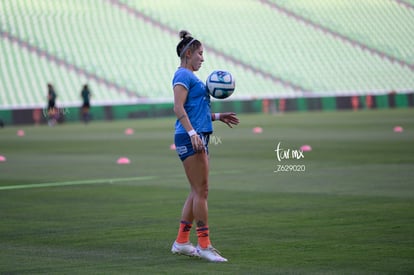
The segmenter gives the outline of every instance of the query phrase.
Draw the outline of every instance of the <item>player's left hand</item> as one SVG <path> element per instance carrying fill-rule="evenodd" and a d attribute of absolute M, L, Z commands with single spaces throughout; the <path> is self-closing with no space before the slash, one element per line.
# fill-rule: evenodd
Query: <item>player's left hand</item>
<path fill-rule="evenodd" d="M 239 120 L 236 115 L 236 113 L 230 112 L 226 112 L 224 113 L 220 113 L 220 118 L 219 120 L 223 122 L 229 126 L 231 129 L 232 127 L 232 125 L 237 125 L 239 124 Z"/>

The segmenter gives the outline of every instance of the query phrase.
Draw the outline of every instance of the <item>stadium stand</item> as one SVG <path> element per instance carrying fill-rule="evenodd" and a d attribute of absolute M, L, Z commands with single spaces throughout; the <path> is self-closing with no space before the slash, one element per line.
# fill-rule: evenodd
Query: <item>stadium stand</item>
<path fill-rule="evenodd" d="M 406 22 L 412 22 L 413 12 L 397 2 L 389 1 L 372 1 L 374 0 L 362 1 L 352 0 L 340 2 L 340 5 L 331 5 L 332 1 L 327 0 L 305 1 L 301 0 L 297 1 L 275 0 L 267 1 L 287 9 L 319 25 L 321 28 L 325 27 L 331 29 L 333 33 L 341 34 L 350 40 L 358 41 L 366 47 L 370 47 L 395 58 L 410 63 L 414 63 L 414 57 L 412 49 L 412 45 L 414 41 L 412 34 L 412 25 Z"/>
<path fill-rule="evenodd" d="M 414 0 L 393 0 L 396 2 L 400 4 L 401 5 L 405 6 L 405 7 L 410 9 L 414 9 Z"/>
<path fill-rule="evenodd" d="M 206 61 L 198 74 L 203 80 L 213 69 L 227 69 L 235 75 L 237 83 L 236 93 L 229 99 L 309 97 L 318 96 L 380 94 L 392 91 L 405 92 L 414 90 L 414 35 L 414 10 L 410 1 L 371 0 L 367 1 L 330 1 L 256 0 L 221 1 L 217 0 L 203 1 L 181 0 L 174 1 L 126 0 L 81 0 L 63 1 L 45 0 L 39 1 L 5 0 L 0 2 L 1 76 L 0 109 L 43 107 L 46 103 L 46 86 L 49 81 L 54 84 L 59 95 L 58 104 L 65 106 L 78 106 L 81 101 L 79 94 L 83 84 L 88 81 L 93 93 L 93 105 L 126 104 L 172 101 L 171 82 L 172 74 L 179 63 L 175 51 L 179 29 L 188 29 L 204 43 Z"/>

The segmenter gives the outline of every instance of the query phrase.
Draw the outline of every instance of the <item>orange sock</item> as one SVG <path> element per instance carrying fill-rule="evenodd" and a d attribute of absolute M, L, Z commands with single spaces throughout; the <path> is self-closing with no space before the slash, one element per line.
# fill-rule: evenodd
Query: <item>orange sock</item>
<path fill-rule="evenodd" d="M 192 223 L 190 222 L 185 221 L 181 221 L 178 233 L 176 240 L 177 243 L 185 243 L 189 242 L 191 227 L 192 229 Z"/>
<path fill-rule="evenodd" d="M 197 227 L 197 231 L 198 241 L 199 246 L 204 249 L 205 248 L 207 248 L 211 243 L 209 237 L 209 230 L 208 226 L 205 226 L 201 227 Z"/>

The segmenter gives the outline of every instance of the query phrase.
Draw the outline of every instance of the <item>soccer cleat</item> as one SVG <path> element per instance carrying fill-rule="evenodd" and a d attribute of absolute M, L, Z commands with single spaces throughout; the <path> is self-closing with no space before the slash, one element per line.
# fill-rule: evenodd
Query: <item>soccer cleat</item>
<path fill-rule="evenodd" d="M 174 254 L 183 255 L 191 257 L 199 257 L 199 255 L 196 248 L 189 242 L 181 244 L 175 241 L 172 246 L 171 252 Z"/>
<path fill-rule="evenodd" d="M 197 246 L 197 251 L 200 257 L 209 261 L 214 262 L 227 262 L 228 260 L 220 255 L 220 252 L 213 247 L 211 245 L 204 249 L 202 249 L 198 244 Z"/>

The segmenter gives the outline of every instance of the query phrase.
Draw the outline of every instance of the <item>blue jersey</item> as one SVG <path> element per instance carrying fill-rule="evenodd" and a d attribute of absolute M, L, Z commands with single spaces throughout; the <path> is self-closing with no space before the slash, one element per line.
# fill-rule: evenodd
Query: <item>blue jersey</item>
<path fill-rule="evenodd" d="M 204 83 L 191 71 L 185 68 L 179 68 L 174 75 L 172 83 L 173 87 L 177 85 L 182 85 L 188 92 L 187 98 L 184 104 L 184 108 L 194 129 L 198 133 L 212 133 L 213 129 L 212 125 L 210 105 L 210 96 Z M 175 124 L 175 134 L 187 133 L 187 132 L 178 119 Z"/>

